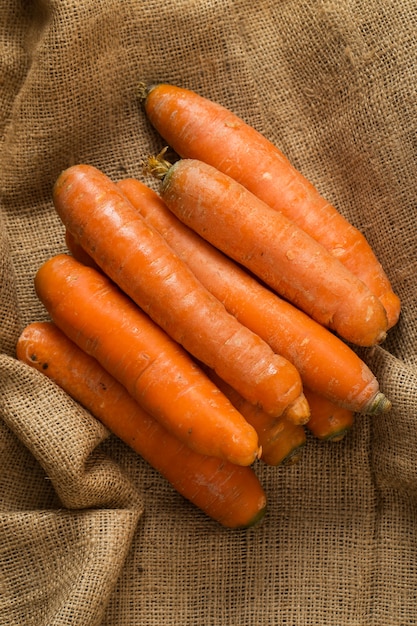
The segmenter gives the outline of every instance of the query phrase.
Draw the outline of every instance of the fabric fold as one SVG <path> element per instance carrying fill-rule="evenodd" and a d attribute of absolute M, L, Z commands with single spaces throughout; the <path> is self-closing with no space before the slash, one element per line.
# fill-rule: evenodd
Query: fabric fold
<path fill-rule="evenodd" d="M 0 356 L 0 416 L 2 420 L 1 437 L 3 453 L 0 478 L 2 495 L 0 518 L 0 560 L 2 564 L 3 590 L 0 596 L 0 614 L 4 623 L 43 626 L 57 626 L 71 623 L 89 626 L 100 624 L 107 604 L 117 582 L 143 509 L 142 497 L 116 461 L 99 448 L 109 435 L 108 430 L 54 384 L 37 372 L 9 357 Z M 33 479 L 27 480 L 29 470 Z"/>

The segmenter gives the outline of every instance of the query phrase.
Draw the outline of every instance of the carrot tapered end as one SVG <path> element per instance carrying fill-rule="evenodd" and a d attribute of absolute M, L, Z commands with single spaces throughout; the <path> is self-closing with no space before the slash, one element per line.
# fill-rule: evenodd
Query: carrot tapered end
<path fill-rule="evenodd" d="M 286 419 L 297 425 L 303 425 L 307 424 L 310 418 L 310 407 L 308 402 L 306 398 L 302 392 L 299 397 L 291 404 L 285 409 L 284 414 Z"/>
<path fill-rule="evenodd" d="M 392 403 L 382 392 L 378 392 L 367 406 L 364 412 L 370 415 L 374 415 L 384 413 L 386 413 L 390 411 L 392 407 Z"/>
<path fill-rule="evenodd" d="M 241 526 L 237 526 L 236 529 L 245 529 L 250 528 L 256 525 L 264 518 L 267 508 L 266 503 L 265 506 L 259 510 L 251 520 L 247 523 Z"/>
<path fill-rule="evenodd" d="M 305 442 L 291 452 L 282 460 L 281 465 L 287 467 L 292 466 L 298 464 L 301 460 L 305 445 Z"/>

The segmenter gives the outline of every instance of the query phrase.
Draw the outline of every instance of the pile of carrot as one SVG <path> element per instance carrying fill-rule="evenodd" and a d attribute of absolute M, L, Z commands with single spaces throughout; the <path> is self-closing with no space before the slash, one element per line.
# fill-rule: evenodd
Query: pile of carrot
<path fill-rule="evenodd" d="M 52 321 L 34 322 L 23 330 L 16 347 L 17 358 L 46 375 L 156 468 L 179 493 L 225 527 L 245 528 L 258 522 L 266 511 L 266 495 L 256 473 L 256 463 L 282 467 L 298 461 L 309 436 L 339 442 L 353 426 L 356 413 L 375 415 L 390 410 L 391 404 L 381 390 L 377 379 L 354 348 L 380 344 L 398 320 L 401 305 L 372 249 L 361 233 L 342 217 L 266 138 L 226 109 L 190 91 L 164 84 L 139 89 L 147 118 L 178 156 L 173 164 L 165 159 L 165 149 L 144 161 L 144 172 L 161 180 L 159 192 L 137 178 L 114 181 L 92 165 L 78 164 L 61 173 L 53 188 L 53 204 L 65 228 L 66 253 L 47 259 L 35 275 L 35 290 Z"/>

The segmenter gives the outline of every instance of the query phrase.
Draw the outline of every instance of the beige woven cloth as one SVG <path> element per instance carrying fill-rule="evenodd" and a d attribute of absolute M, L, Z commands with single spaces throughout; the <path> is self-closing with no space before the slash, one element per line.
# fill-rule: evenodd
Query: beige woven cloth
<path fill-rule="evenodd" d="M 256 0 L 31 0 L 3 0 L 0 7 L 1 184 L 0 283 L 0 626 L 18 626 L 407 626 L 417 623 L 417 299 L 416 181 L 417 177 L 417 3 L 412 0 Z M 51 255 L 65 250 L 62 227 L 52 207 L 51 188 L 60 171 L 72 163 L 89 162 L 116 180 L 126 175 L 141 177 L 140 159 L 164 145 L 145 119 L 134 95 L 139 80 L 172 82 L 190 88 L 233 109 L 280 146 L 297 167 L 369 238 L 403 302 L 402 317 L 382 348 L 362 352 L 395 407 L 388 416 L 358 419 L 352 433 L 340 444 L 321 443 L 310 438 L 301 463 L 290 468 L 255 467 L 269 496 L 269 513 L 257 528 L 239 532 L 223 529 L 174 492 L 164 479 L 49 381 L 16 361 L 13 351 L 19 332 L 29 322 L 47 318 L 32 289 L 37 267 Z"/>

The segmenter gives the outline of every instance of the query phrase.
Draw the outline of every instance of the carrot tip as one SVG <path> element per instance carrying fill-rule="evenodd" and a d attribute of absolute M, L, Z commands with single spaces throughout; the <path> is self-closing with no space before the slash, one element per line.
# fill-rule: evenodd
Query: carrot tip
<path fill-rule="evenodd" d="M 382 392 L 378 392 L 373 399 L 369 404 L 364 412 L 370 415 L 374 415 L 382 413 L 386 413 L 390 411 L 392 407 L 392 403 Z"/>
<path fill-rule="evenodd" d="M 346 436 L 350 430 L 350 427 L 346 427 L 341 430 L 339 430 L 326 436 L 315 436 L 322 441 L 326 441 L 334 443 L 342 441 Z"/>
<path fill-rule="evenodd" d="M 242 529 L 243 530 L 249 528 L 250 528 L 256 525 L 262 520 L 265 515 L 267 508 L 266 503 L 254 516 L 248 523 L 236 527 L 236 530 Z"/>
<path fill-rule="evenodd" d="M 346 436 L 349 430 L 350 429 L 346 429 L 342 431 L 329 437 L 328 440 L 329 441 L 333 443 L 336 443 L 342 441 Z"/>
<path fill-rule="evenodd" d="M 288 467 L 294 465 L 295 465 L 300 462 L 303 452 L 304 448 L 304 444 L 302 444 L 302 445 L 293 450 L 284 458 L 280 464 L 282 466 Z"/>
<path fill-rule="evenodd" d="M 382 344 L 385 340 L 387 336 L 387 332 L 383 331 L 384 332 L 381 332 L 379 336 L 378 336 L 376 341 L 375 344 L 378 345 Z"/>
<path fill-rule="evenodd" d="M 307 400 L 303 393 L 299 397 L 286 408 L 284 412 L 285 418 L 297 425 L 303 425 L 307 424 L 310 418 L 310 408 Z"/>

